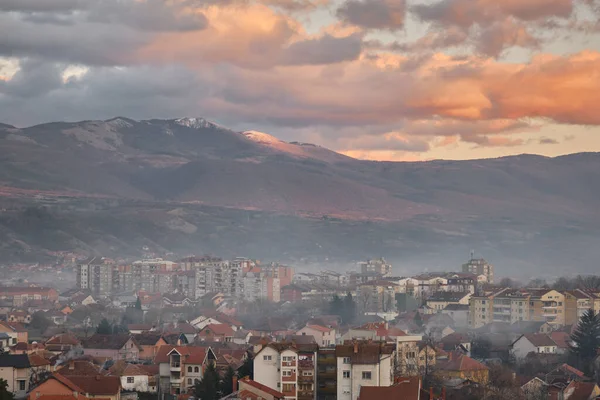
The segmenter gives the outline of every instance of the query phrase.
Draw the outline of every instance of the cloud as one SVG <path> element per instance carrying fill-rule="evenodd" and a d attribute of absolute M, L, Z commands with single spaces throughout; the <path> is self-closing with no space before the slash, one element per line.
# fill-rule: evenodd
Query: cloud
<path fill-rule="evenodd" d="M 430 147 L 427 141 L 420 138 L 413 137 L 397 132 L 389 132 L 382 135 L 364 135 L 352 138 L 345 138 L 339 141 L 338 147 L 344 152 L 351 151 L 378 151 L 382 150 L 395 151 L 418 152 L 424 152 L 428 151 Z"/>
<path fill-rule="evenodd" d="M 314 64 L 331 64 L 346 61 L 350 61 L 358 59 L 362 51 L 362 34 L 355 34 L 340 38 L 326 34 L 319 38 L 305 40 L 293 43 L 282 53 L 281 60 L 283 64 L 295 65 Z"/>
<path fill-rule="evenodd" d="M 280 8 L 285 10 L 294 12 L 299 11 L 308 11 L 328 4 L 330 0 L 260 0 L 263 4 L 271 6 Z"/>
<path fill-rule="evenodd" d="M 551 138 L 545 137 L 540 137 L 538 141 L 539 144 L 558 144 L 560 143 L 556 140 Z"/>
<path fill-rule="evenodd" d="M 348 24 L 355 25 L 367 29 L 384 29 L 393 31 L 400 29 L 404 26 L 406 10 L 406 0 L 346 0 L 337 10 L 336 14 L 339 19 Z"/>
<path fill-rule="evenodd" d="M 80 0 L 47 0 L 43 1 L 33 0 L 2 0 L 0 3 L 0 11 L 11 12 L 69 12 L 83 7 L 84 1 Z"/>
<path fill-rule="evenodd" d="M 500 55 L 505 49 L 516 46 L 527 48 L 534 48 L 540 46 L 540 40 L 532 36 L 524 23 L 518 22 L 510 17 L 504 20 L 496 22 L 483 29 L 480 34 L 476 39 L 476 50 L 485 55 L 496 57 Z"/>

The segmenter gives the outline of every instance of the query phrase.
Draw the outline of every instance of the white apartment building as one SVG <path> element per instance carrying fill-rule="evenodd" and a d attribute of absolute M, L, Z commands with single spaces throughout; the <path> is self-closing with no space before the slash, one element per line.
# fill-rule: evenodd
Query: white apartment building
<path fill-rule="evenodd" d="M 77 287 L 81 289 L 88 289 L 94 294 L 100 296 L 109 296 L 112 292 L 115 285 L 113 274 L 115 267 L 109 260 L 102 257 L 91 257 L 77 266 Z"/>
<path fill-rule="evenodd" d="M 306 335 L 313 336 L 318 344 L 323 347 L 334 346 L 336 343 L 336 329 L 320 325 L 307 325 L 295 333 L 298 335 Z"/>
<path fill-rule="evenodd" d="M 422 335 L 406 335 L 396 337 L 396 367 L 402 376 L 415 376 L 419 374 L 419 344 L 422 340 Z"/>
<path fill-rule="evenodd" d="M 395 353 L 393 345 L 388 345 L 383 343 L 355 342 L 353 344 L 336 345 L 337 372 L 337 400 L 357 400 L 362 386 L 391 386 L 393 382 L 393 369 Z"/>
<path fill-rule="evenodd" d="M 316 380 L 317 368 L 317 356 L 318 346 L 314 344 L 302 344 L 272 343 L 263 347 L 256 355 L 254 359 L 254 380 L 272 389 L 282 392 L 286 399 L 307 400 L 315 400 L 317 393 Z"/>

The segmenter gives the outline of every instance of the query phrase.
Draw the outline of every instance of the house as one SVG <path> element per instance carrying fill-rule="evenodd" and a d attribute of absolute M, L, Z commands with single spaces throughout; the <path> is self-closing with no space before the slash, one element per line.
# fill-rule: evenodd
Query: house
<path fill-rule="evenodd" d="M 233 341 L 233 337 L 235 333 L 230 325 L 224 324 L 209 324 L 202 329 L 196 336 L 197 340 L 201 341 L 228 342 Z"/>
<path fill-rule="evenodd" d="M 281 301 L 285 302 L 296 303 L 302 302 L 303 296 L 303 292 L 307 291 L 307 289 L 296 284 L 292 284 L 281 287 L 281 293 L 280 297 Z"/>
<path fill-rule="evenodd" d="M 45 342 L 45 349 L 56 354 L 60 354 L 64 352 L 68 351 L 76 347 L 80 347 L 80 342 L 73 334 L 67 333 L 64 333 L 53 336 Z"/>
<path fill-rule="evenodd" d="M 154 364 L 159 365 L 160 382 L 159 386 L 164 393 L 175 394 L 183 394 L 188 392 L 195 384 L 196 380 L 201 380 L 203 375 L 204 369 L 208 362 L 215 362 L 217 357 L 210 347 L 180 346 L 175 346 L 165 345 L 160 348 L 154 360 Z"/>
<path fill-rule="evenodd" d="M 420 400 L 422 388 L 422 381 L 420 377 L 414 377 L 410 378 L 401 378 L 396 381 L 394 385 L 385 387 L 381 386 L 362 386 L 360 389 L 359 400 L 375 400 L 392 399 L 415 400 Z"/>
<path fill-rule="evenodd" d="M 236 331 L 243 328 L 243 323 L 234 318 L 222 313 L 211 313 L 209 314 L 200 316 L 189 322 L 197 329 L 200 330 L 206 326 L 210 324 L 226 324 L 230 325 L 233 330 Z"/>
<path fill-rule="evenodd" d="M 415 376 L 419 374 L 419 351 L 420 353 L 419 345 L 422 340 L 422 335 L 406 335 L 404 336 L 400 336 L 396 338 L 396 366 L 402 376 Z"/>
<path fill-rule="evenodd" d="M 471 338 L 467 334 L 461 333 L 453 333 L 442 338 L 440 342 L 443 350 L 447 352 L 458 351 L 462 351 L 466 355 L 470 356 L 471 348 Z"/>
<path fill-rule="evenodd" d="M 113 376 L 98 375 L 92 376 L 71 376 L 67 377 L 59 373 L 55 373 L 45 381 L 33 389 L 29 395 L 29 399 L 33 400 L 47 396 L 72 396 L 78 399 L 83 396 L 88 399 L 120 400 L 120 396 L 121 386 L 119 377 Z"/>
<path fill-rule="evenodd" d="M 314 337 L 319 346 L 332 346 L 336 344 L 336 329 L 320 325 L 308 325 L 296 332 L 297 335 L 309 335 Z"/>
<path fill-rule="evenodd" d="M 153 330 L 154 330 L 154 326 L 150 324 L 130 324 L 128 325 L 127 326 L 127 330 L 132 334 L 139 334 Z"/>
<path fill-rule="evenodd" d="M 13 343 L 12 342 L 12 338 L 7 333 L 1 332 L 0 333 L 0 353 L 4 352 L 8 352 L 10 351 L 10 347 Z"/>
<path fill-rule="evenodd" d="M 460 327 L 461 326 L 468 326 L 469 309 L 469 305 L 460 304 L 452 304 L 448 304 L 440 313 L 450 316 L 454 322 L 454 326 Z"/>
<path fill-rule="evenodd" d="M 160 333 L 154 332 L 143 332 L 145 333 L 133 334 L 133 337 L 139 348 L 139 359 L 144 360 L 151 360 L 155 357 L 158 352 L 159 348 L 164 345 L 168 345 L 166 341 Z"/>
<path fill-rule="evenodd" d="M 14 322 L 0 321 L 0 333 L 5 333 L 11 337 L 11 346 L 19 342 L 23 342 L 28 343 L 28 332 L 19 322 Z"/>
<path fill-rule="evenodd" d="M 33 384 L 36 384 L 40 382 L 45 379 L 47 375 L 51 372 L 51 364 L 49 360 L 45 358 L 41 355 L 37 353 L 32 353 L 28 355 L 31 368 L 31 377 L 30 379 Z"/>
<path fill-rule="evenodd" d="M 7 381 L 7 390 L 15 395 L 17 398 L 25 396 L 29 389 L 31 377 L 31 366 L 28 355 L 24 354 L 15 355 L 7 354 L 0 354 L 0 379 Z"/>
<path fill-rule="evenodd" d="M 44 300 L 48 302 L 53 303 L 58 300 L 58 293 L 54 288 L 38 287 L 0 287 L 0 299 L 12 300 L 13 306 L 16 307 L 21 307 L 30 300 Z"/>
<path fill-rule="evenodd" d="M 50 310 L 43 314 L 51 321 L 56 325 L 63 325 L 67 322 L 68 314 L 66 314 L 58 310 Z"/>
<path fill-rule="evenodd" d="M 513 354 L 517 360 L 523 360 L 529 353 L 552 354 L 557 354 L 557 345 L 548 334 L 525 334 L 520 337 L 511 345 Z"/>
<path fill-rule="evenodd" d="M 32 316 L 29 312 L 21 310 L 16 310 L 9 312 L 7 315 L 7 321 L 11 323 L 15 323 L 15 322 L 23 324 L 29 324 L 31 321 Z"/>
<path fill-rule="evenodd" d="M 523 334 L 533 334 L 537 333 L 544 334 L 550 334 L 553 330 L 551 325 L 544 321 L 515 321 L 511 326 L 511 330 L 515 333 L 520 335 Z"/>
<path fill-rule="evenodd" d="M 108 371 L 109 375 L 114 376 L 118 376 L 120 379 L 122 389 L 126 391 L 152 393 L 156 393 L 158 386 L 158 369 L 154 368 L 150 370 L 145 367 L 149 366 L 138 364 L 130 364 L 123 360 L 119 360 L 110 367 Z"/>
<path fill-rule="evenodd" d="M 445 309 L 448 305 L 453 304 L 460 305 L 464 305 L 468 306 L 472 293 L 468 292 L 439 291 L 438 291 L 432 294 L 427 300 L 427 306 L 428 306 L 437 312 L 440 312 Z"/>
<path fill-rule="evenodd" d="M 557 347 L 557 354 L 565 354 L 569 351 L 570 347 L 571 339 L 569 333 L 559 331 L 555 331 L 548 334 L 555 343 Z"/>
<path fill-rule="evenodd" d="M 548 373 L 545 377 L 545 382 L 549 384 L 556 385 L 564 387 L 572 381 L 583 381 L 588 379 L 583 372 L 565 363 L 563 363 Z"/>
<path fill-rule="evenodd" d="M 234 392 L 228 396 L 222 398 L 221 400 L 229 399 L 230 400 L 237 400 L 241 399 L 246 400 L 283 400 L 285 396 L 283 393 L 245 377 L 237 383 L 238 388 L 234 388 Z"/>
<path fill-rule="evenodd" d="M 391 386 L 393 381 L 393 369 L 395 353 L 394 346 L 383 343 L 371 342 L 355 342 L 336 346 L 335 354 L 337 361 L 337 399 L 344 400 L 354 400 L 358 399 L 361 386 Z"/>
<path fill-rule="evenodd" d="M 101 374 L 101 369 L 97 366 L 91 362 L 86 360 L 75 360 L 71 359 L 66 362 L 66 364 L 61 364 L 61 366 L 55 371 L 59 374 L 66 377 L 79 376 L 83 376 L 94 377 L 97 375 Z"/>
<path fill-rule="evenodd" d="M 100 334 L 95 334 L 82 342 L 84 355 L 89 355 L 95 357 L 99 357 L 117 360 L 121 359 L 131 361 L 139 359 L 139 347 L 131 335 L 127 334 L 114 334 L 110 335 Z"/>
<path fill-rule="evenodd" d="M 520 386 L 521 390 L 527 399 L 546 398 L 545 394 L 547 393 L 548 388 L 548 384 L 538 377 L 533 378 L 528 380 Z"/>
<path fill-rule="evenodd" d="M 281 391 L 286 398 L 290 397 L 294 398 L 303 397 L 316 398 L 316 374 L 318 345 L 315 343 L 287 340 L 283 342 L 271 343 L 262 348 L 256 355 L 254 359 L 254 380 L 259 383 L 277 391 Z M 295 336 L 300 339 L 306 336 Z"/>
<path fill-rule="evenodd" d="M 164 336 L 168 336 L 170 334 L 176 333 L 184 335 L 186 339 L 186 343 L 192 343 L 196 336 L 198 331 L 192 324 L 188 323 L 178 322 L 173 323 L 165 325 L 163 329 Z"/>
<path fill-rule="evenodd" d="M 600 389 L 598 385 L 594 382 L 587 382 L 573 381 L 563 390 L 563 400 L 596 400 L 600 395 Z"/>
<path fill-rule="evenodd" d="M 434 374 L 445 380 L 459 379 L 464 380 L 470 380 L 482 384 L 486 384 L 489 379 L 489 368 L 483 364 L 459 352 L 449 352 L 447 360 L 438 360 Z"/>
<path fill-rule="evenodd" d="M 20 342 L 10 348 L 10 353 L 13 354 L 28 354 L 44 350 L 44 345 L 37 342 L 30 343 Z"/>

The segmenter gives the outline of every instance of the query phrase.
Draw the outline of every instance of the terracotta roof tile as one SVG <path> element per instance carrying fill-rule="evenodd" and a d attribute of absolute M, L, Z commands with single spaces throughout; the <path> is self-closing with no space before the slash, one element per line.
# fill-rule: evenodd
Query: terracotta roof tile
<path fill-rule="evenodd" d="M 248 385 L 266 393 L 277 398 L 283 398 L 284 394 L 269 387 L 265 385 L 261 384 L 246 377 L 240 380 L 241 383 Z"/>
<path fill-rule="evenodd" d="M 418 400 L 421 388 L 421 381 L 419 377 L 413 378 L 399 379 L 399 382 L 392 386 L 386 387 L 362 386 L 360 389 L 359 400 L 370 400 L 393 399 L 414 400 Z"/>

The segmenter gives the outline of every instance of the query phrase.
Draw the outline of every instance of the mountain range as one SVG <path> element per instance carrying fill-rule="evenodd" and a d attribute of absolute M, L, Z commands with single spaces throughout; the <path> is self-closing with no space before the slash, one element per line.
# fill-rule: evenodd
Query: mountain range
<path fill-rule="evenodd" d="M 157 253 L 238 255 L 303 264 L 344 263 L 381 255 L 395 262 L 398 272 L 455 268 L 468 257 L 471 248 L 509 274 L 558 273 L 566 268 L 582 273 L 596 270 L 600 253 L 600 153 L 581 153 L 553 158 L 531 155 L 466 161 L 382 162 L 357 160 L 313 144 L 282 141 L 268 134 L 254 131 L 236 132 L 201 118 L 137 120 L 120 117 L 104 121 L 56 122 L 21 129 L 0 123 L 0 256 L 7 260 L 41 259 L 56 251 L 71 250 L 93 254 L 141 256 L 145 247 Z"/>

